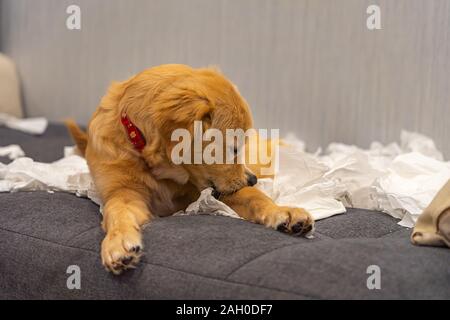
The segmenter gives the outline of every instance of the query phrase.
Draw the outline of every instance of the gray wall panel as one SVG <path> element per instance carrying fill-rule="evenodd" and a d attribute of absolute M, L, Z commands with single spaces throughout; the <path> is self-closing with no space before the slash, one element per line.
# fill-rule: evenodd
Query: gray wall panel
<path fill-rule="evenodd" d="M 215 63 L 237 84 L 253 109 L 257 126 L 267 128 L 281 128 L 283 132 L 294 131 L 313 148 L 335 140 L 366 146 L 373 140 L 388 142 L 397 139 L 402 128 L 431 135 L 450 158 L 449 136 L 450 90 L 450 0 L 372 0 L 159 0 L 1 0 L 0 35 L 3 50 L 17 61 L 23 83 L 27 115 L 45 115 L 54 120 L 72 116 L 85 123 L 111 80 L 122 79 L 149 66 L 173 62 L 202 66 Z M 65 28 L 66 8 L 71 3 L 80 5 L 82 10 L 82 31 L 70 31 Z M 366 28 L 366 9 L 369 4 L 380 4 L 382 12 L 382 30 L 370 31 Z"/>

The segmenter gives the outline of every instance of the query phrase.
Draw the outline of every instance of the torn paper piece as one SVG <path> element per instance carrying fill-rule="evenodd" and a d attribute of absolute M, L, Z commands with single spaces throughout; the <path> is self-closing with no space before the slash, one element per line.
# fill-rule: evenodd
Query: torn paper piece
<path fill-rule="evenodd" d="M 374 194 L 373 198 L 376 200 L 378 209 L 391 215 L 392 216 L 401 220 L 399 224 L 408 227 L 413 227 L 419 216 L 432 200 L 437 193 L 450 178 L 450 162 L 443 162 L 429 157 L 417 152 L 406 153 L 395 158 L 387 169 L 388 173 L 378 178 L 373 185 Z"/>
<path fill-rule="evenodd" d="M 346 197 L 345 187 L 343 183 L 329 179 L 324 175 L 329 171 L 329 167 L 317 159 L 315 156 L 305 153 L 293 144 L 286 146 L 280 146 L 279 151 L 279 169 L 274 179 L 259 179 L 257 187 L 265 193 L 277 204 L 281 206 L 287 206 L 303 208 L 310 212 L 313 217 L 317 220 L 329 217 L 333 215 L 346 212 L 344 205 L 339 199 Z"/>
<path fill-rule="evenodd" d="M 3 125 L 11 129 L 13 129 L 27 133 L 35 135 L 39 135 L 44 133 L 47 128 L 48 124 L 48 120 L 46 118 L 40 117 L 20 119 L 9 115 L 4 113 L 0 113 L 0 125 Z"/>
<path fill-rule="evenodd" d="M 189 205 L 184 211 L 179 211 L 173 215 L 199 215 L 204 214 L 225 216 L 235 218 L 240 218 L 238 214 L 224 203 L 216 199 L 212 195 L 213 188 L 208 188 L 203 190 L 197 200 Z"/>
<path fill-rule="evenodd" d="M 342 150 L 338 153 L 335 149 L 331 155 L 322 158 L 324 163 L 328 163 L 329 169 L 323 176 L 340 186 L 346 192 L 345 196 L 341 198 L 346 206 L 357 208 L 366 208 L 372 206 L 371 199 L 371 186 L 376 179 L 385 172 L 379 168 L 380 166 L 373 163 L 374 157 L 367 152 L 350 147 L 348 150 Z"/>
<path fill-rule="evenodd" d="M 33 191 L 39 190 L 44 191 L 63 191 L 77 194 L 78 196 L 89 197 L 94 200 L 98 199 L 94 184 L 85 159 L 81 157 L 74 155 L 62 159 L 52 163 L 41 163 L 25 157 L 17 159 L 8 165 L 0 164 L 0 192 Z"/>
<path fill-rule="evenodd" d="M 413 132 L 409 132 L 404 130 L 401 133 L 401 146 L 404 153 L 414 152 L 419 153 L 425 156 L 435 159 L 439 161 L 443 161 L 443 155 L 436 147 L 434 141 L 430 138 L 421 134 Z"/>
<path fill-rule="evenodd" d="M 21 147 L 17 145 L 8 145 L 10 146 L 0 147 L 0 157 L 7 157 L 12 160 L 25 156 L 25 154 Z"/>

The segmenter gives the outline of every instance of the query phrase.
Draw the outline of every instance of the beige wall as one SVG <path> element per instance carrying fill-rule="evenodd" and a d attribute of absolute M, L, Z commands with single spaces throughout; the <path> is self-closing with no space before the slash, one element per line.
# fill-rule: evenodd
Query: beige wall
<path fill-rule="evenodd" d="M 238 86 L 253 108 L 257 127 L 281 128 L 282 132 L 293 131 L 313 148 L 336 140 L 366 146 L 373 140 L 389 141 L 397 139 L 402 128 L 419 131 L 432 136 L 450 158 L 449 136 L 450 106 L 450 0 L 221 0 L 107 0 L 0 0 L 2 5 L 0 20 L 2 49 L 16 59 L 23 83 L 26 110 L 29 115 L 45 115 L 52 119 L 72 116 L 85 123 L 111 80 L 124 78 L 146 67 L 164 63 L 184 63 L 198 66 L 217 64 Z M 80 4 L 82 11 L 82 31 L 70 31 L 65 28 L 66 6 L 73 3 Z M 369 31 L 366 27 L 366 9 L 369 4 L 380 4 L 382 12 L 382 31 Z"/>

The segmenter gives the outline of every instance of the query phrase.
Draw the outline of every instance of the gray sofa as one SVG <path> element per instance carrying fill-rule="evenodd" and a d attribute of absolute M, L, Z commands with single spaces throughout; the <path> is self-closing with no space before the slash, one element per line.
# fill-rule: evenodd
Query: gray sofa
<path fill-rule="evenodd" d="M 100 227 L 101 218 L 97 206 L 88 200 L 64 193 L 33 192 L 29 193 L 0 193 L 0 298 L 7 299 L 283 299 L 373 299 L 377 298 L 412 299 L 434 298 L 450 300 L 450 249 L 413 246 L 409 240 L 411 230 L 400 227 L 396 220 L 383 213 L 364 210 L 351 209 L 345 214 L 318 221 L 314 239 L 296 238 L 248 222 L 230 218 L 211 216 L 170 217 L 158 219 L 144 229 L 145 254 L 139 267 L 120 276 L 114 276 L 103 269 L 100 262 L 99 251 L 103 233 Z M 63 126 L 51 125 L 43 136 L 35 137 L 0 127 L 0 145 L 20 144 L 28 156 L 40 161 L 52 161 L 62 157 L 63 146 L 72 144 Z M 81 290 L 69 290 L 66 285 L 69 276 L 66 272 L 69 265 L 78 265 L 81 271 Z M 381 289 L 369 290 L 366 284 L 369 275 L 366 271 L 369 265 L 378 265 L 381 271 Z M 0 162 L 9 162 L 4 158 L 0 158 Z"/>

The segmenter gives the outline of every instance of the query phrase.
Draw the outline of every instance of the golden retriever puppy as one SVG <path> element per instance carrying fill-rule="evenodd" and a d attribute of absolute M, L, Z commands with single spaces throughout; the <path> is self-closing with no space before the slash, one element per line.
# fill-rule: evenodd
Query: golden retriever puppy
<path fill-rule="evenodd" d="M 232 208 L 243 218 L 283 232 L 300 235 L 311 231 L 314 221 L 304 209 L 278 206 L 266 195 L 252 186 L 257 183 L 257 177 L 242 164 L 237 163 L 225 164 L 174 164 L 171 157 L 172 151 L 177 142 L 171 140 L 174 130 L 182 128 L 193 132 L 194 121 L 201 121 L 204 130 L 214 128 L 225 133 L 226 129 L 248 129 L 252 127 L 252 119 L 250 109 L 233 84 L 218 71 L 208 68 L 196 69 L 183 65 L 163 65 L 146 70 L 123 82 L 113 83 L 101 101 L 90 122 L 86 133 L 80 130 L 74 122 L 67 121 L 67 125 L 81 153 L 85 156 L 96 186 L 104 203 L 102 226 L 106 234 L 101 247 L 101 256 L 104 267 L 116 274 L 136 265 L 142 252 L 141 227 L 157 216 L 166 216 L 185 208 L 199 197 L 200 191 L 210 186 L 216 190 L 215 196 Z M 251 168 L 257 172 L 257 164 Z M 224 150 L 229 147 L 224 143 Z"/>

